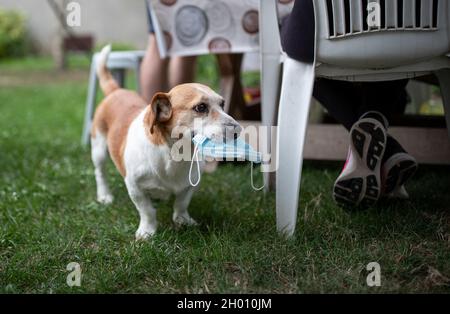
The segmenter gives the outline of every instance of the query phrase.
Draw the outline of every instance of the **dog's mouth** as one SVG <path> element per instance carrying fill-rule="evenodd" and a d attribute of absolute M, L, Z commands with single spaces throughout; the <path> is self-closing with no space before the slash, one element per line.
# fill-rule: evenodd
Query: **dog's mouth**
<path fill-rule="evenodd" d="M 223 125 L 221 128 L 221 132 L 217 132 L 210 134 L 205 133 L 200 130 L 191 130 L 190 135 L 192 140 L 196 135 L 200 134 L 214 141 L 223 142 L 231 140 L 235 140 L 239 138 L 241 131 L 242 130 L 240 125 L 238 129 L 235 125 Z"/>

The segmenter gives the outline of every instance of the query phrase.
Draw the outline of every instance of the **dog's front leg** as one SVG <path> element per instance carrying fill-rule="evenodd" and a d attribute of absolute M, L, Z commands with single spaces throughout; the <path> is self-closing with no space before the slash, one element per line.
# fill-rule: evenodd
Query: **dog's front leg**
<path fill-rule="evenodd" d="M 151 236 L 155 233 L 157 228 L 156 209 L 154 208 L 150 198 L 144 191 L 132 183 L 126 182 L 127 187 L 130 197 L 137 209 L 139 213 L 140 217 L 140 221 L 139 226 L 135 234 L 136 240 L 142 240 L 146 239 Z"/>
<path fill-rule="evenodd" d="M 184 225 L 197 225 L 197 222 L 189 215 L 188 210 L 189 205 L 194 191 L 194 187 L 189 187 L 177 194 L 175 199 L 173 216 L 172 218 L 175 224 Z"/>

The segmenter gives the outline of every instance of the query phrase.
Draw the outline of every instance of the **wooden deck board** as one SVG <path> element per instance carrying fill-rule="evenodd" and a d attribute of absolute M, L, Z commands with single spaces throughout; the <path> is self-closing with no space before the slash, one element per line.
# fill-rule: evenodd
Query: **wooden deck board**
<path fill-rule="evenodd" d="M 400 142 L 405 149 L 421 163 L 426 164 L 450 164 L 450 141 L 447 130 L 443 128 L 405 127 L 391 127 L 388 132 Z M 348 133 L 341 125 L 327 124 L 310 124 L 308 127 L 304 155 L 304 159 L 321 160 L 345 160 L 347 155 L 348 145 Z M 239 121 L 244 126 L 253 125 L 257 127 L 262 124 L 254 121 Z"/>

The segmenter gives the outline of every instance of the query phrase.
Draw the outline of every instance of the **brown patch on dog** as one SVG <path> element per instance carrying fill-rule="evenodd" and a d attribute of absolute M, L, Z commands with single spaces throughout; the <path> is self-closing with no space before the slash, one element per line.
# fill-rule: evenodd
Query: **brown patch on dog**
<path fill-rule="evenodd" d="M 144 120 L 144 127 L 146 131 L 147 135 L 152 143 L 156 145 L 161 145 L 166 143 L 166 139 L 169 134 L 169 130 L 167 129 L 166 124 L 172 117 L 172 106 L 168 94 L 160 92 L 157 92 L 153 97 L 150 105 L 145 115 Z"/>
<path fill-rule="evenodd" d="M 209 92 L 209 90 L 205 90 L 206 86 L 190 83 L 192 84 L 182 84 L 175 87 L 168 93 L 166 94 L 171 104 L 172 114 L 170 119 L 160 126 L 160 129 L 165 136 L 170 136 L 174 127 L 178 125 L 181 126 L 186 126 L 190 125 L 191 121 L 194 117 L 195 114 L 192 108 L 200 102 L 207 102 L 207 96 L 204 95 L 204 92 Z M 200 89 L 205 89 L 204 91 Z"/>
<path fill-rule="evenodd" d="M 202 95 L 199 91 L 194 88 L 195 84 L 184 84 L 176 86 L 169 93 L 170 100 L 173 108 L 182 109 L 191 109 L 194 105 L 202 100 Z"/>
<path fill-rule="evenodd" d="M 105 98 L 100 104 L 97 109 L 94 118 L 91 133 L 93 138 L 95 138 L 96 132 L 100 132 L 106 136 L 110 156 L 122 176 L 125 177 L 126 173 L 124 165 L 123 156 L 129 127 L 133 121 L 147 106 L 146 102 L 139 95 L 134 92 L 122 89 L 118 89 Z"/>

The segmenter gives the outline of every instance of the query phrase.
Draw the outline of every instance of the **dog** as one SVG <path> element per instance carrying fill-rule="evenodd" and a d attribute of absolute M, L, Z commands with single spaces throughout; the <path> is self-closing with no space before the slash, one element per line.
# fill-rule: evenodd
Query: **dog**
<path fill-rule="evenodd" d="M 234 119 L 224 112 L 224 99 L 210 88 L 204 85 L 196 83 L 181 84 L 171 89 L 168 93 L 160 92 L 156 93 L 149 104 L 135 92 L 120 88 L 106 66 L 111 47 L 107 46 L 102 49 L 97 60 L 97 73 L 100 85 L 105 97 L 96 109 L 91 130 L 91 155 L 95 170 L 98 203 L 109 204 L 113 202 L 113 196 L 107 183 L 104 165 L 109 155 L 124 180 L 130 198 L 139 212 L 140 220 L 139 226 L 135 234 L 136 240 L 142 240 L 154 235 L 157 229 L 156 210 L 152 203 L 151 198 L 166 198 L 171 195 L 175 195 L 172 218 L 175 224 L 184 225 L 197 225 L 196 221 L 187 212 L 195 188 L 190 185 L 188 177 L 191 163 L 189 160 L 175 161 L 171 156 L 173 145 L 179 141 L 188 141 L 188 147 L 192 147 L 192 137 L 199 133 L 213 139 L 221 139 L 239 136 L 242 128 Z M 181 134 L 172 135 L 177 130 L 182 130 Z"/>

